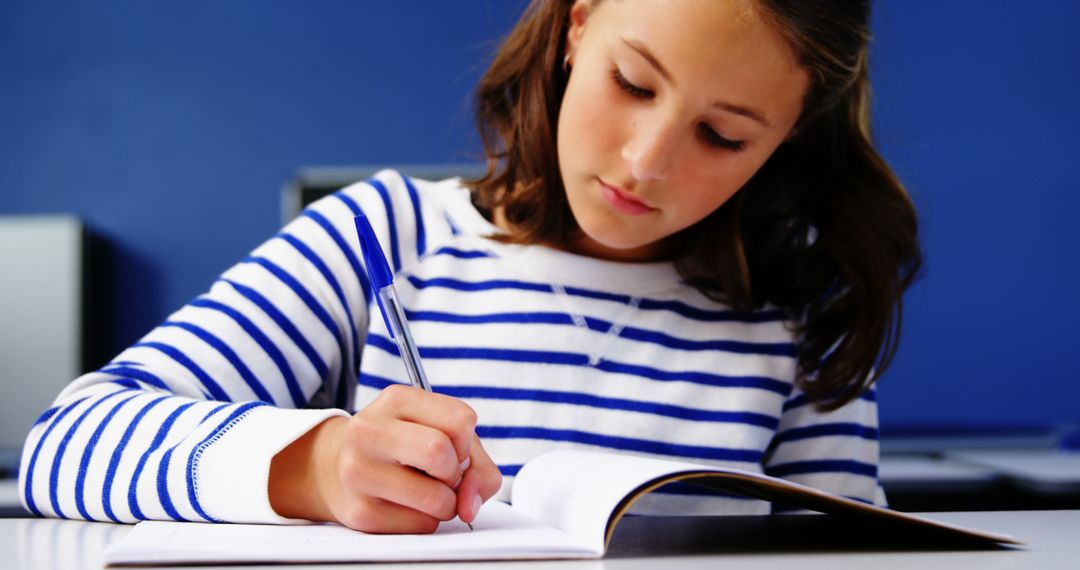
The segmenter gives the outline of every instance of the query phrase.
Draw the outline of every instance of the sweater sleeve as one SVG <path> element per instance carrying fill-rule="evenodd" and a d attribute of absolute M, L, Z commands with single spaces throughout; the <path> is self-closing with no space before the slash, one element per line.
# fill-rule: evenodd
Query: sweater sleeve
<path fill-rule="evenodd" d="M 885 499 L 878 480 L 879 449 L 876 393 L 872 388 L 835 411 L 823 413 L 817 411 L 812 401 L 803 393 L 796 389 L 784 404 L 779 427 L 765 456 L 764 467 L 766 473 L 867 503 L 885 505 Z M 785 510 L 784 506 L 774 504 L 774 511 Z"/>
<path fill-rule="evenodd" d="M 286 523 L 270 506 L 267 486 L 270 461 L 277 452 L 327 418 L 346 415 L 353 398 L 371 300 L 351 217 L 363 210 L 387 247 L 409 248 L 421 223 L 414 189 L 395 173 L 385 172 L 317 202 L 249 256 L 222 274 L 205 294 L 197 297 L 104 367 L 79 378 L 66 387 L 33 426 L 24 445 L 18 483 L 24 506 L 34 515 L 121 522 L 149 519 L 194 521 Z"/>

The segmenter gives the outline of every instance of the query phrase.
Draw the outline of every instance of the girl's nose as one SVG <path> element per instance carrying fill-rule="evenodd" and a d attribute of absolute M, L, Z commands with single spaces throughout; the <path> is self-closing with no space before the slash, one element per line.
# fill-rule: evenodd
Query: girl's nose
<path fill-rule="evenodd" d="M 662 180 L 667 176 L 674 150 L 674 129 L 666 125 L 658 125 L 652 129 L 642 128 L 635 125 L 633 129 L 634 135 L 623 147 L 621 155 L 623 159 L 627 161 L 631 174 L 636 181 Z"/>

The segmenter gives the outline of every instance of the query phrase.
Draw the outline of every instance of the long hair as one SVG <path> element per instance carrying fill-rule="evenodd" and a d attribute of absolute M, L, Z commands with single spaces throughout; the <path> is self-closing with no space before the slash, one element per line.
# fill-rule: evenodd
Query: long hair
<path fill-rule="evenodd" d="M 717 210 L 678 236 L 683 251 L 675 261 L 680 274 L 699 291 L 736 309 L 750 311 L 769 305 L 788 310 L 797 336 L 797 383 L 823 411 L 835 409 L 857 397 L 889 367 L 897 349 L 902 321 L 902 296 L 922 266 L 914 207 L 900 182 L 873 146 L 870 127 L 870 83 L 867 65 L 869 38 L 869 0 L 757 0 L 759 10 L 792 47 L 811 81 L 792 137 L 780 146 L 743 188 Z M 503 240 L 564 246 L 580 231 L 568 206 L 557 163 L 556 124 L 568 76 L 562 65 L 571 0 L 533 0 L 500 48 L 475 91 L 476 120 L 487 159 L 487 174 L 469 182 L 477 206 L 489 212 L 501 207 L 511 231 Z"/>

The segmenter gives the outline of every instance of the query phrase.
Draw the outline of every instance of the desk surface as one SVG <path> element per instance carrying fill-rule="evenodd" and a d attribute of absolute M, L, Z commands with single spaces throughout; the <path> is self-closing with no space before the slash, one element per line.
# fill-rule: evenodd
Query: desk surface
<path fill-rule="evenodd" d="M 970 550 L 960 546 L 935 545 L 933 550 L 912 548 L 914 541 L 874 544 L 823 536 L 830 531 L 813 520 L 818 515 L 794 515 L 783 517 L 780 525 L 767 517 L 726 517 L 729 528 L 716 528 L 719 517 L 708 520 L 709 528 L 690 526 L 689 519 L 678 519 L 658 528 L 646 518 L 628 519 L 621 522 L 607 559 L 594 561 L 551 561 L 483 564 L 485 570 L 521 569 L 600 570 L 652 569 L 659 566 L 679 570 L 755 568 L 814 569 L 874 568 L 880 570 L 917 567 L 1040 568 L 1074 568 L 1080 552 L 1076 529 L 1080 528 L 1080 510 L 1062 511 L 1018 511 L 934 513 L 928 516 L 942 521 L 1010 534 L 1027 542 L 1023 549 Z M 105 547 L 127 534 L 131 526 L 46 519 L 0 519 L 0 560 L 3 567 L 19 570 L 37 568 L 101 569 Z M 422 570 L 439 567 L 461 569 L 468 566 L 461 564 L 379 564 L 378 570 Z M 342 568 L 350 565 L 318 565 L 293 568 Z M 257 567 L 244 567 L 282 570 L 283 566 Z"/>

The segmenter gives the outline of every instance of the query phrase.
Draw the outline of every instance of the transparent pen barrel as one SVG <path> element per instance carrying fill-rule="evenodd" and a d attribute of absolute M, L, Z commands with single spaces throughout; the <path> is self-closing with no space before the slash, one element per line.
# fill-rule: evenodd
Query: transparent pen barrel
<path fill-rule="evenodd" d="M 405 316 L 404 311 L 393 286 L 389 286 L 379 290 L 379 295 L 386 313 L 392 333 L 412 384 L 430 392 L 431 388 L 421 363 L 418 349 L 411 335 Z"/>

